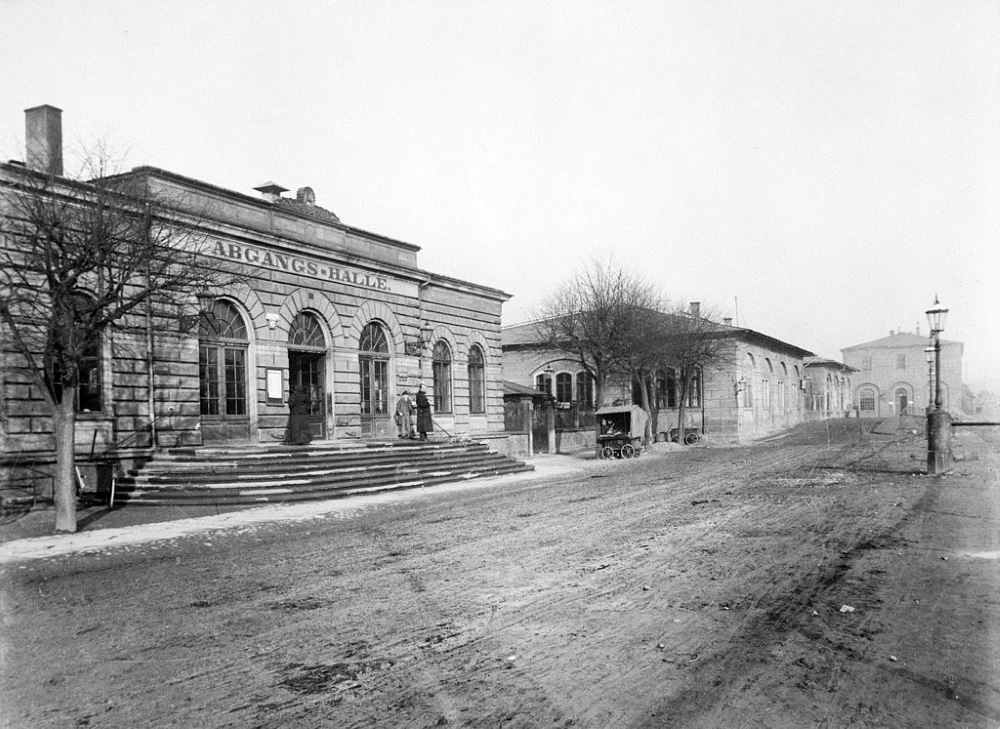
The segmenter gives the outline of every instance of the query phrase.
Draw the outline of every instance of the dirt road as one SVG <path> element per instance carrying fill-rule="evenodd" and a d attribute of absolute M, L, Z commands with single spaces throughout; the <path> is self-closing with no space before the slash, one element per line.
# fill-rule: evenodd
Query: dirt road
<path fill-rule="evenodd" d="M 5 565 L 0 578 L 3 612 L 0 697 L 3 727 L 778 727 L 1000 727 L 1000 511 L 997 444 L 978 433 L 962 433 L 957 470 L 945 478 L 922 477 L 923 439 L 887 424 L 863 432 L 859 420 L 802 428 L 751 448 L 675 451 L 604 465 L 572 480 L 521 483 L 420 498 L 294 524 L 258 525 L 120 549 Z"/>

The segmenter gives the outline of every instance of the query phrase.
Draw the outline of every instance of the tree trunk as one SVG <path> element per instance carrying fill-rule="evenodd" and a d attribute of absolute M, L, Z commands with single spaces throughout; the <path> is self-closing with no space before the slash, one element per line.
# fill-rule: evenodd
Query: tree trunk
<path fill-rule="evenodd" d="M 656 393 L 656 382 L 655 375 L 647 377 L 647 383 L 648 395 L 650 406 L 650 412 L 651 442 L 656 442 L 657 438 L 658 415 L 660 409 L 657 402 Z"/>
<path fill-rule="evenodd" d="M 685 444 L 685 431 L 684 424 L 685 406 L 689 382 L 689 376 L 683 368 L 679 372 L 680 378 L 677 396 L 678 396 L 678 431 L 677 442 L 682 445 Z"/>
<path fill-rule="evenodd" d="M 633 375 L 638 382 L 642 401 L 640 404 L 647 416 L 643 434 L 643 446 L 649 446 L 650 442 L 650 435 L 652 431 L 651 413 L 649 395 L 645 374 L 641 371 Z"/>
<path fill-rule="evenodd" d="M 73 532 L 77 531 L 76 506 L 75 447 L 75 404 L 76 397 L 75 388 L 66 387 L 62 393 L 61 401 L 54 406 L 54 428 L 56 460 L 54 479 L 55 530 L 59 532 Z"/>

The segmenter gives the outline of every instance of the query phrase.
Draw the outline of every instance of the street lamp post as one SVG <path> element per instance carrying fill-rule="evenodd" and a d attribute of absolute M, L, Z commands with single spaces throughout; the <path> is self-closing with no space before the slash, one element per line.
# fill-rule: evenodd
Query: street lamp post
<path fill-rule="evenodd" d="M 950 416 L 947 411 L 942 409 L 943 401 L 941 389 L 940 334 L 943 330 L 948 309 L 941 306 L 936 296 L 934 306 L 926 312 L 934 342 L 934 395 L 933 406 L 927 414 L 927 434 L 928 438 L 927 471 L 929 475 L 943 473 L 951 468 L 951 450 L 950 446 L 951 432 Z"/>
<path fill-rule="evenodd" d="M 932 344 L 924 349 L 927 364 L 928 378 L 928 397 L 927 404 L 925 408 L 925 413 L 929 413 L 933 409 L 934 403 L 934 359 L 935 349 Z"/>

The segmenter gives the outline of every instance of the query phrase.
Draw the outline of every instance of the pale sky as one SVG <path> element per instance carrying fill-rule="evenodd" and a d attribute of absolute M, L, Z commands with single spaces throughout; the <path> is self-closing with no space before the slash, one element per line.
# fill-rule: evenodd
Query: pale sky
<path fill-rule="evenodd" d="M 245 193 L 268 179 L 293 190 L 306 185 L 347 224 L 420 245 L 419 265 L 427 270 L 503 289 L 515 297 L 504 308 L 505 325 L 530 319 L 541 298 L 580 267 L 610 254 L 679 301 L 702 301 L 740 324 L 838 360 L 841 348 L 886 336 L 892 328 L 928 333 L 925 313 L 936 293 L 951 311 L 944 338 L 965 342 L 966 380 L 1000 390 L 1000 8 L 998 0 L 595 1 L 493 0 L 378 2 L 0 1 L 0 159 L 23 159 L 24 108 L 46 103 L 62 108 L 67 156 L 102 139 L 123 155 L 125 167 L 153 165 Z"/>

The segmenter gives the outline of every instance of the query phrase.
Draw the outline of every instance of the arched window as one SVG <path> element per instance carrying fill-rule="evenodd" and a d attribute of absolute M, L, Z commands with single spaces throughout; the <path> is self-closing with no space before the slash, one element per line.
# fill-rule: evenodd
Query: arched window
<path fill-rule="evenodd" d="M 572 375 L 567 372 L 561 372 L 556 375 L 556 392 L 555 399 L 559 402 L 571 402 L 573 398 Z"/>
<path fill-rule="evenodd" d="M 440 413 L 452 413 L 451 370 L 451 353 L 447 343 L 443 340 L 439 340 L 434 346 L 432 357 L 432 365 L 434 396 L 434 411 Z"/>
<path fill-rule="evenodd" d="M 755 374 L 755 361 L 752 354 L 748 353 L 747 354 L 743 364 L 743 372 L 742 377 L 744 381 L 741 393 L 740 402 L 742 407 L 749 408 L 753 406 L 753 386 Z"/>
<path fill-rule="evenodd" d="M 289 332 L 288 343 L 291 348 L 326 349 L 326 340 L 320 323 L 316 316 L 307 312 L 301 312 L 293 318 Z"/>
<path fill-rule="evenodd" d="M 377 322 L 370 322 L 363 328 L 359 341 L 359 351 L 367 353 L 378 354 L 388 354 L 389 350 L 387 340 L 384 329 Z"/>
<path fill-rule="evenodd" d="M 377 435 L 388 427 L 388 390 L 389 346 L 384 327 L 378 322 L 373 321 L 365 325 L 359 338 L 359 358 L 362 429 L 363 435 Z"/>
<path fill-rule="evenodd" d="M 543 393 L 550 394 L 549 379 L 546 374 L 538 374 L 535 378 L 535 389 Z"/>
<path fill-rule="evenodd" d="M 576 379 L 576 391 L 578 403 L 583 407 L 589 408 L 594 406 L 594 381 L 592 376 L 586 371 L 577 372 Z"/>
<path fill-rule="evenodd" d="M 875 388 L 869 386 L 867 387 L 862 387 L 859 393 L 859 408 L 862 413 L 870 416 L 876 412 L 877 394 Z"/>
<path fill-rule="evenodd" d="M 200 413 L 204 416 L 247 416 L 247 373 L 246 364 L 248 341 L 247 331 L 243 319 L 234 305 L 224 300 L 215 300 L 209 315 L 201 317 L 199 324 L 199 357 Z"/>
<path fill-rule="evenodd" d="M 477 345 L 473 345 L 469 350 L 468 361 L 469 399 L 470 413 L 485 413 L 485 389 L 484 356 L 481 348 Z"/>

